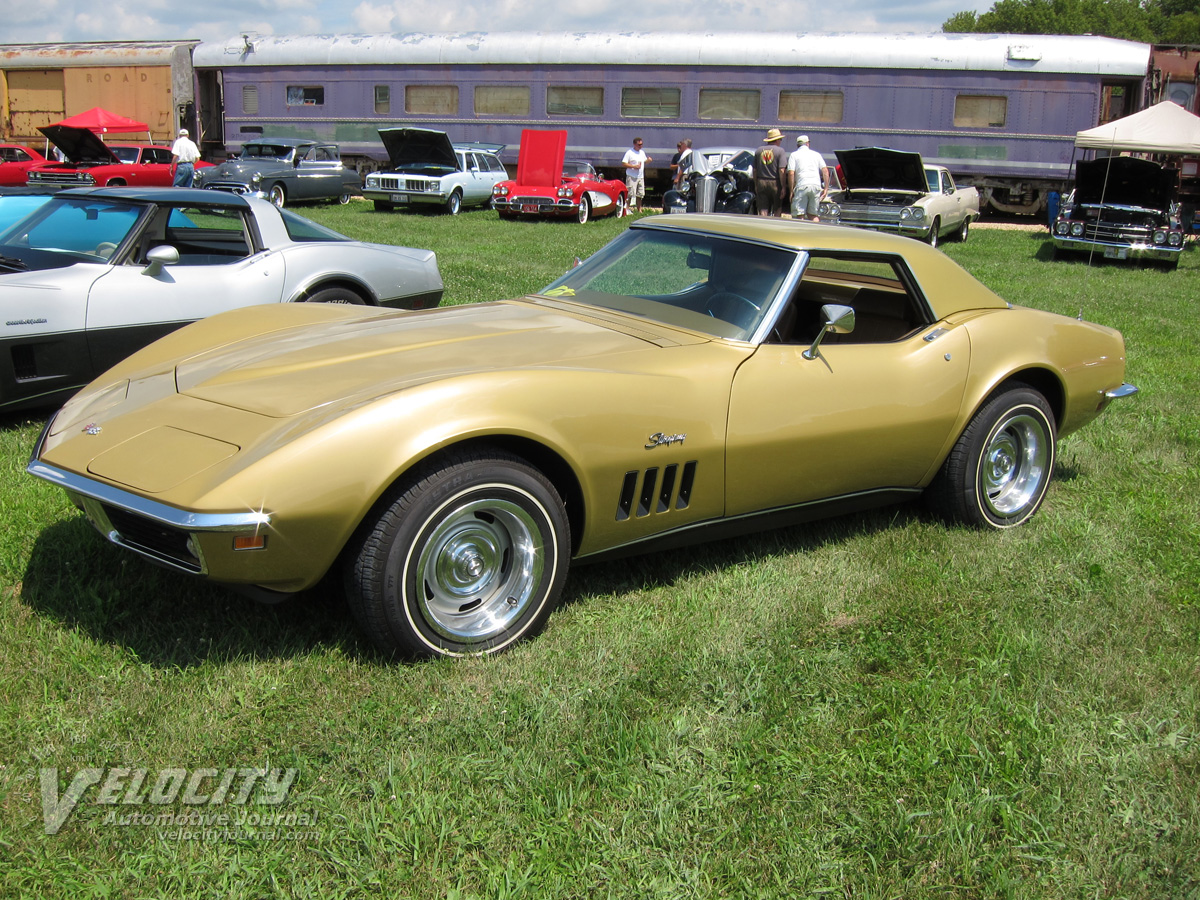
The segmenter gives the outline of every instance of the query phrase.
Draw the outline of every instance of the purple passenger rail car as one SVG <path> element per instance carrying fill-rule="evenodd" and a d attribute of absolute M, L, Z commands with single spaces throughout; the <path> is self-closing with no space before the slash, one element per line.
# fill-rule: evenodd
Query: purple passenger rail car
<path fill-rule="evenodd" d="M 1150 45 L 1090 36 L 939 34 L 935 35 L 769 33 L 599 33 L 565 34 L 515 33 L 242 36 L 225 43 L 202 43 L 193 54 L 201 94 L 221 93 L 224 113 L 205 122 L 206 147 L 236 152 L 242 142 L 268 135 L 315 137 L 340 143 L 343 157 L 369 169 L 385 155 L 376 129 L 409 124 L 446 130 L 453 140 L 506 143 L 505 162 L 514 162 L 522 128 L 566 128 L 569 156 L 587 159 L 619 176 L 619 160 L 635 135 L 644 137 L 655 185 L 665 187 L 667 166 L 678 140 L 691 137 L 694 146 L 758 146 L 768 128 L 782 128 L 788 150 L 801 132 L 832 161 L 834 149 L 880 146 L 919 152 L 927 163 L 945 165 L 960 182 L 977 185 L 986 204 L 1007 212 L 1034 213 L 1068 180 L 1075 132 L 1142 109 L 1151 54 Z"/>

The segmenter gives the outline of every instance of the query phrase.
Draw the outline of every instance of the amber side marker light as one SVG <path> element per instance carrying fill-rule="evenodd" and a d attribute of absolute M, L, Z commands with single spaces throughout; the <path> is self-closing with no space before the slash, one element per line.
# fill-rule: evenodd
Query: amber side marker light
<path fill-rule="evenodd" d="M 235 536 L 233 540 L 233 549 L 236 551 L 249 550 L 261 550 L 266 548 L 266 535 L 247 535 L 245 536 Z"/>

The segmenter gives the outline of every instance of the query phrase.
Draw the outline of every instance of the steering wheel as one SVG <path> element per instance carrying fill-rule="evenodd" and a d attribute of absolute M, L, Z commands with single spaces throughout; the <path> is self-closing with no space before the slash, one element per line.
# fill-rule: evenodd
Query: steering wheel
<path fill-rule="evenodd" d="M 749 324 L 760 310 L 759 306 L 747 298 L 734 292 L 725 290 L 719 290 L 709 297 L 707 302 L 706 311 L 710 316 L 727 321 L 740 327 L 744 327 Z"/>
<path fill-rule="evenodd" d="M 93 255 L 108 260 L 117 247 L 116 243 L 106 241 L 97 245 L 93 252 Z"/>

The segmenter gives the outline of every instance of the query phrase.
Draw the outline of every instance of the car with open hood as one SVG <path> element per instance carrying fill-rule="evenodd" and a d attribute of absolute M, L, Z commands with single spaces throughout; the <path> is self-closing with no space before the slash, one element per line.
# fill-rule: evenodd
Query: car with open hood
<path fill-rule="evenodd" d="M 388 211 L 398 208 L 440 209 L 455 216 L 462 208 L 490 205 L 495 185 L 509 178 L 499 155 L 506 145 L 474 142 L 452 144 L 446 132 L 421 128 L 401 127 L 378 130 L 390 160 L 388 168 L 369 173 L 365 178 L 363 196 L 373 201 L 377 210 Z"/>
<path fill-rule="evenodd" d="M 278 208 L 292 202 L 332 200 L 345 204 L 361 192 L 361 179 L 357 170 L 343 164 L 338 144 L 306 139 L 265 137 L 243 143 L 238 156 L 195 174 L 194 186 L 240 194 L 255 193 L 265 196 Z"/>
<path fill-rule="evenodd" d="M 109 541 L 163 565 L 277 601 L 334 575 L 364 633 L 385 652 L 436 656 L 494 653 L 539 630 L 559 601 L 570 563 L 643 552 L 919 497 L 948 519 L 991 530 L 1017 527 L 1036 513 L 1051 486 L 1057 440 L 1095 420 L 1114 398 L 1128 396 L 1123 337 L 1111 328 L 1007 303 L 943 254 L 914 241 L 867 231 L 759 217 L 699 214 L 640 218 L 592 257 L 533 295 L 412 312 L 300 304 L 237 310 L 181 329 L 109 370 L 71 400 L 47 425 L 27 470 L 64 490 Z"/>
<path fill-rule="evenodd" d="M 574 218 L 582 224 L 594 216 L 624 215 L 627 208 L 627 187 L 623 180 L 605 179 L 588 160 L 565 160 L 567 131 L 547 131 L 527 129 L 522 132 L 516 180 L 499 182 L 493 190 L 492 203 L 502 219 L 514 219 L 524 217 L 547 218 Z"/>
<path fill-rule="evenodd" d="M 97 188 L 64 190 L 37 198 L 35 210 L 0 233 L 0 304 L 5 312 L 0 339 L 0 407 L 3 411 L 59 404 L 99 373 L 141 347 L 191 321 L 228 309 L 261 304 L 312 302 L 412 308 L 437 305 L 444 289 L 432 251 L 357 242 L 259 198 L 181 188 Z"/>
<path fill-rule="evenodd" d="M 42 163 L 28 168 L 26 184 L 33 186 L 79 187 L 170 187 L 174 177 L 171 146 L 148 143 L 105 143 L 90 129 L 60 125 L 50 125 L 38 129 L 63 153 L 63 161 Z M 200 172 L 210 164 L 197 162 L 195 171 Z"/>
<path fill-rule="evenodd" d="M 945 167 L 924 164 L 919 153 L 872 147 L 835 151 L 845 188 L 833 192 L 820 204 L 819 215 L 823 222 L 890 232 L 926 241 L 935 246 L 948 235 L 965 242 L 971 223 L 980 216 L 979 194 L 975 186 L 959 186 Z"/>
<path fill-rule="evenodd" d="M 15 144 L 0 144 L 0 186 L 24 186 L 27 182 L 27 174 L 30 168 L 49 162 L 40 152 L 26 146 Z"/>
<path fill-rule="evenodd" d="M 1056 253 L 1088 253 L 1111 259 L 1151 259 L 1176 267 L 1186 242 L 1177 200 L 1178 171 L 1152 161 L 1134 157 L 1113 156 L 1077 162 L 1074 188 L 1061 206 L 1051 230 Z"/>

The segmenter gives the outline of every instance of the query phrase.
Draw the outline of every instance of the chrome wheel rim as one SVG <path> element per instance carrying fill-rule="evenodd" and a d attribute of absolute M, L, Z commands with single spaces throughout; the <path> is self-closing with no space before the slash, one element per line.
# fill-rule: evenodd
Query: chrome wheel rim
<path fill-rule="evenodd" d="M 541 585 L 545 557 L 543 536 L 532 513 L 516 502 L 489 497 L 469 501 L 450 510 L 433 528 L 423 543 L 414 569 L 416 600 L 426 624 L 443 637 L 462 644 L 480 643 L 499 635 L 523 616 L 536 599 L 536 593 Z"/>
<path fill-rule="evenodd" d="M 1007 418 L 994 430 L 981 462 L 980 479 L 984 504 L 997 517 L 1010 517 L 1029 507 L 1039 496 L 1046 477 L 1050 448 L 1042 423 L 1032 415 L 1022 413 Z"/>

